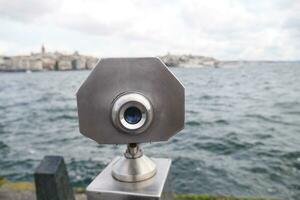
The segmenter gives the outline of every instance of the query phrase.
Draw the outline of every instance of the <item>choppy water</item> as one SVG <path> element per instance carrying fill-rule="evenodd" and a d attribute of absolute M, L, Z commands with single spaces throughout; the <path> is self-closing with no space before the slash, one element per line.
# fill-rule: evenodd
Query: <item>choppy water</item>
<path fill-rule="evenodd" d="M 198 193 L 246 196 L 270 196 L 288 199 L 300 199 L 300 63 L 284 64 L 277 64 L 260 65 L 226 69 L 188 69 L 176 68 L 171 70 L 176 74 L 186 87 L 186 128 L 167 143 L 157 143 L 144 145 L 144 150 L 149 156 L 164 157 L 171 157 L 173 161 L 173 188 L 178 193 Z M 76 103 L 74 94 L 81 83 L 88 75 L 88 71 L 75 72 L 47 72 L 27 74 L 23 73 L 0 73 L 0 176 L 13 180 L 33 180 L 32 172 L 44 155 L 64 155 L 73 184 L 77 186 L 86 186 L 91 180 L 113 157 L 122 153 L 126 146 L 98 145 L 94 142 L 82 136 L 78 130 Z"/>

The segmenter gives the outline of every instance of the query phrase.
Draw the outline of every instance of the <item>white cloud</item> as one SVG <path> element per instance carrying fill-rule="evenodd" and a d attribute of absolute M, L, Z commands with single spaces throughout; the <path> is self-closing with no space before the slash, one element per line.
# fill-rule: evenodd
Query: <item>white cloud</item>
<path fill-rule="evenodd" d="M 0 13 L 1 17 L 2 17 L 23 21 L 38 21 L 40 17 L 41 17 L 50 13 L 53 13 L 60 5 L 60 1 L 58 0 L 49 0 L 45 1 L 37 0 L 0 0 Z"/>
<path fill-rule="evenodd" d="M 206 1 L 192 0 L 168 0 L 164 1 L 154 0 L 150 1 L 144 0 L 124 0 L 120 1 L 114 0 L 50 0 L 46 1 L 32 0 L 25 0 L 21 1 L 15 0 L 6 1 L 0 0 L 0 20 L 3 30 L 9 30 L 10 34 L 0 33 L 1 51 L 5 53 L 14 53 L 23 52 L 21 49 L 36 48 L 43 43 L 49 48 L 53 50 L 60 48 L 71 51 L 78 49 L 82 52 L 102 56 L 150 56 L 162 54 L 167 52 L 176 53 L 187 53 L 207 55 L 222 59 L 277 59 L 281 60 L 292 59 L 299 59 L 300 35 L 299 26 L 300 22 L 300 2 L 289 0 L 259 1 L 215 0 Z M 28 42 L 18 42 L 25 34 Z"/>

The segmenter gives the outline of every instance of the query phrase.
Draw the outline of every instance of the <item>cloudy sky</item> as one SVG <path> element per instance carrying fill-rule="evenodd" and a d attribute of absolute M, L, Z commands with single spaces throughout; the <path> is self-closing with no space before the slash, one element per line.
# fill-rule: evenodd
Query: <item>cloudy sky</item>
<path fill-rule="evenodd" d="M 300 0 L 293 0 L 198 0 L 68 0 L 0 0 L 0 54 L 12 55 L 17 54 L 24 54 L 40 50 L 41 43 L 45 45 L 47 50 L 52 51 L 57 50 L 71 53 L 76 50 L 82 53 L 97 56 L 157 56 L 168 52 L 176 54 L 191 54 L 204 55 L 227 60 L 236 59 L 259 60 L 300 60 Z"/>

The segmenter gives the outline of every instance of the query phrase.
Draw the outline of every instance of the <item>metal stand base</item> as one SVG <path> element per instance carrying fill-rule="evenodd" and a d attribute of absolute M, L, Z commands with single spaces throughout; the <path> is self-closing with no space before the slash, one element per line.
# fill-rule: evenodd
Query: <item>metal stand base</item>
<path fill-rule="evenodd" d="M 146 180 L 154 176 L 156 172 L 156 166 L 154 162 L 149 158 L 145 155 L 143 154 L 142 150 L 139 145 L 135 143 L 127 144 L 127 148 L 125 154 L 124 152 L 124 157 L 121 158 L 114 162 L 112 172 L 112 176 L 116 179 L 122 182 L 137 182 Z"/>
<path fill-rule="evenodd" d="M 130 183 L 128 182 L 121 182 L 113 178 L 112 174 L 113 166 L 121 157 L 117 157 L 97 176 L 87 188 L 87 196 L 88 200 L 170 200 L 173 198 L 171 188 L 170 174 L 171 160 L 169 159 L 152 158 L 152 160 L 156 166 L 156 173 L 153 177 L 143 181 Z"/>
<path fill-rule="evenodd" d="M 112 172 L 112 176 L 118 180 L 124 182 L 137 182 L 146 180 L 154 176 L 156 172 L 156 168 L 155 164 L 151 159 L 144 155 L 141 156 L 141 157 L 133 159 L 129 159 L 125 157 L 121 157 L 119 160 L 114 163 Z"/>

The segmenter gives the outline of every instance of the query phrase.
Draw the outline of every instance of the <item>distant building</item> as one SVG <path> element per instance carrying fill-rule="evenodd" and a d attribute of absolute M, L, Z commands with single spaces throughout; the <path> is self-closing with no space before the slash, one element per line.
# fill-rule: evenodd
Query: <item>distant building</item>
<path fill-rule="evenodd" d="M 43 69 L 46 70 L 54 70 L 55 65 L 57 61 L 54 56 L 49 55 L 45 54 L 47 55 L 42 56 L 41 60 L 42 60 Z"/>
<path fill-rule="evenodd" d="M 4 56 L 0 56 L 0 70 L 2 69 L 4 71 L 8 71 L 11 65 L 12 65 L 12 61 L 11 57 Z"/>
<path fill-rule="evenodd" d="M 65 56 L 60 56 L 59 60 L 58 61 L 58 69 L 61 70 L 71 70 L 72 68 L 72 57 L 67 55 L 63 55 Z"/>
<path fill-rule="evenodd" d="M 23 71 L 30 70 L 34 71 L 49 70 L 76 70 L 91 69 L 96 63 L 98 59 L 93 57 L 80 55 L 78 51 L 76 51 L 72 54 L 65 54 L 58 52 L 50 53 L 52 52 L 46 52 L 46 48 L 42 44 L 40 53 L 31 53 L 30 55 L 18 56 L 6 57 L 8 56 L 0 56 L 0 71 Z"/>

